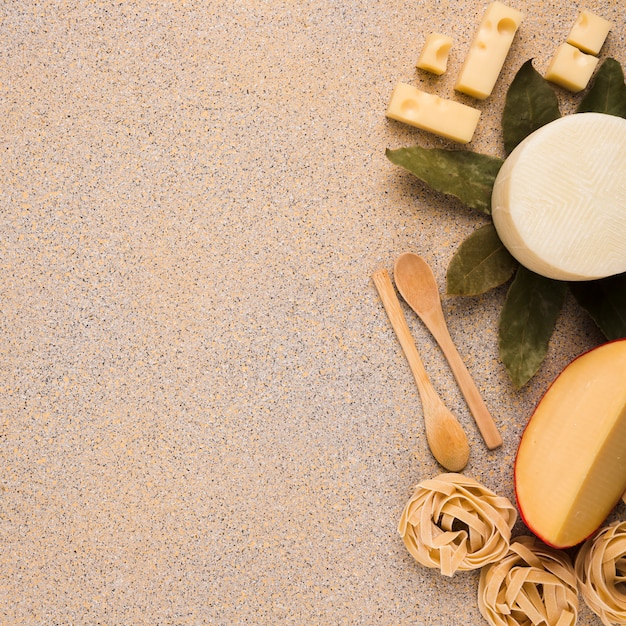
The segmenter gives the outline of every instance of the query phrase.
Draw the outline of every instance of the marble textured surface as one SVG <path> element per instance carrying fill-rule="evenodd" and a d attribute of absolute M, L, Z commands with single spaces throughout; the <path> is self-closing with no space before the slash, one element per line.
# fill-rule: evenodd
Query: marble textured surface
<path fill-rule="evenodd" d="M 478 103 L 453 91 L 454 81 L 486 4 L 477 0 L 279 0 L 63 1 L 5 0 L 0 10 L 0 624 L 318 624 L 482 624 L 476 603 L 477 573 L 461 574 L 449 580 L 413 562 L 395 529 L 400 513 L 416 482 L 440 472 L 424 443 L 419 396 L 369 276 L 407 249 L 428 259 L 443 290 L 446 266 L 455 249 L 483 218 L 427 189 L 385 160 L 385 147 L 450 144 L 384 118 L 393 85 L 400 79 L 480 108 L 483 113 L 471 149 L 502 156 L 499 122 L 505 91 L 519 65 L 531 57 L 542 72 L 583 7 L 615 22 L 601 54 L 626 63 L 623 0 L 515 2 L 526 15 L 491 99 Z M 521 391 L 514 391 L 497 356 L 497 320 L 505 292 L 500 289 L 475 299 L 444 298 L 444 310 L 453 338 L 501 428 L 505 445 L 491 453 L 484 448 L 442 355 L 418 319 L 406 314 L 434 385 L 468 430 L 473 453 L 466 473 L 512 499 L 512 464 L 520 433 L 535 403 L 558 372 L 577 354 L 602 340 L 595 326 L 568 299 L 540 373 Z M 435 30 L 455 37 L 446 75 L 437 78 L 414 69 L 424 38 Z M 578 98 L 557 89 L 564 112 L 573 110 Z M 600 624 L 584 607 L 581 624 Z"/>

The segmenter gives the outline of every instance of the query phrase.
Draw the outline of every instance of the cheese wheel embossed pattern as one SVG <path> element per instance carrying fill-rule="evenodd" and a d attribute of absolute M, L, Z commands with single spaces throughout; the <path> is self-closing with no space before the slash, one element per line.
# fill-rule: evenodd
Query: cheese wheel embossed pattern
<path fill-rule="evenodd" d="M 495 227 L 504 245 L 518 261 L 532 271 L 553 279 L 574 281 L 598 279 L 626 271 L 626 119 L 599 113 L 578 113 L 560 118 L 538 129 L 518 145 L 508 157 L 497 175 L 492 194 L 492 215 Z"/>

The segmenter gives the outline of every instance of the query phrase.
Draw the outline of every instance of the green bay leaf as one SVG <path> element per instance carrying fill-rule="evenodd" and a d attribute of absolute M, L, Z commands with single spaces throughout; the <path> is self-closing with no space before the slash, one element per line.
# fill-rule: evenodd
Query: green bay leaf
<path fill-rule="evenodd" d="M 496 176 L 503 162 L 502 159 L 465 150 L 452 150 L 436 148 L 424 148 L 419 145 L 395 150 L 387 149 L 386 154 L 391 162 L 404 168 L 435 190 L 456 197 L 469 207 L 489 215 L 491 211 L 491 193 Z"/>
<path fill-rule="evenodd" d="M 464 240 L 452 258 L 448 267 L 446 281 L 448 294 L 466 296 L 479 295 L 506 282 L 514 273 L 518 263 L 503 245 L 492 222 L 488 223 L 476 230 Z"/>
<path fill-rule="evenodd" d="M 574 282 L 570 283 L 570 289 L 577 301 L 589 314 L 607 339 L 612 340 L 626 337 L 626 273 L 599 280 L 592 281 Z"/>
<path fill-rule="evenodd" d="M 611 58 L 607 58 L 601 65 L 591 86 L 577 109 L 577 113 L 588 112 L 598 112 L 626 118 L 626 85 L 624 81 L 624 74 L 619 62 Z"/>
<path fill-rule="evenodd" d="M 508 155 L 520 142 L 537 129 L 561 116 L 557 96 L 548 83 L 534 68 L 531 59 L 525 62 L 517 73 L 508 90 L 506 95 L 502 118 L 503 135 L 505 151 Z"/>
<path fill-rule="evenodd" d="M 499 347 L 500 357 L 515 387 L 519 389 L 535 374 L 546 356 L 548 345 L 567 292 L 567 283 L 546 278 L 532 272 L 523 266 L 519 266 L 515 278 L 508 291 L 500 317 L 499 328 Z"/>

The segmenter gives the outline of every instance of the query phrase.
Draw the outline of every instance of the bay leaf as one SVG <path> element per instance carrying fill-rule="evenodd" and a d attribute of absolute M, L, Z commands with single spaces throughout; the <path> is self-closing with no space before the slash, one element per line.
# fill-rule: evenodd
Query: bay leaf
<path fill-rule="evenodd" d="M 502 117 L 502 125 L 505 151 L 508 155 L 523 139 L 542 126 L 561 117 L 557 96 L 548 83 L 534 68 L 531 59 L 524 63 L 517 73 L 507 91 Z"/>
<path fill-rule="evenodd" d="M 578 107 L 576 112 L 598 112 L 626 118 L 626 87 L 623 70 L 619 62 L 611 58 L 606 58 L 600 67 L 591 86 Z"/>
<path fill-rule="evenodd" d="M 457 198 L 469 207 L 489 215 L 491 211 L 491 193 L 496 176 L 503 162 L 502 159 L 465 150 L 452 150 L 437 148 L 426 148 L 415 146 L 393 150 L 387 149 L 386 154 L 391 162 L 404 168 L 435 190 Z"/>
<path fill-rule="evenodd" d="M 499 347 L 500 357 L 515 387 L 519 389 L 537 372 L 547 353 L 550 338 L 554 330 L 555 324 L 562 307 L 567 290 L 567 283 L 546 278 L 531 271 L 523 266 L 519 266 L 515 278 L 508 291 L 499 321 Z"/>
<path fill-rule="evenodd" d="M 602 279 L 592 281 L 570 282 L 570 289 L 578 303 L 586 310 L 608 340 L 613 340 L 626 337 L 626 273 Z"/>
<path fill-rule="evenodd" d="M 448 295 L 472 296 L 481 294 L 506 282 L 514 273 L 518 263 L 504 246 L 497 233 L 493 223 L 488 223 L 476 230 L 463 241 L 449 263 L 446 280 Z"/>

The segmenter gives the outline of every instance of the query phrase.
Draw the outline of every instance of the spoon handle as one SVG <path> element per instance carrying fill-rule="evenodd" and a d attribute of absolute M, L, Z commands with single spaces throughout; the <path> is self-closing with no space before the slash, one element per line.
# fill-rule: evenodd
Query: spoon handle
<path fill-rule="evenodd" d="M 381 269 L 373 272 L 372 279 L 378 291 L 385 309 L 407 359 L 421 395 L 435 393 L 430 380 L 416 347 L 394 288 L 387 270 Z M 423 397 L 422 401 L 427 400 Z"/>
<path fill-rule="evenodd" d="M 495 449 L 503 444 L 502 438 L 494 421 L 472 377 L 460 356 L 445 324 L 440 324 L 430 330 L 436 338 L 444 354 L 457 381 L 459 387 L 469 407 L 478 428 L 488 449 Z"/>
<path fill-rule="evenodd" d="M 372 278 L 380 296 L 393 328 L 404 352 L 417 385 L 421 400 L 428 444 L 434 457 L 443 467 L 452 472 L 460 471 L 466 466 L 469 456 L 469 447 L 466 434 L 459 422 L 447 408 L 433 387 L 419 355 L 388 272 L 383 268 L 373 273 Z"/>

